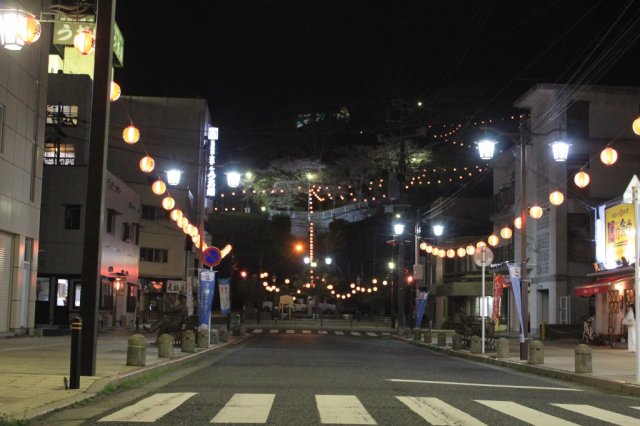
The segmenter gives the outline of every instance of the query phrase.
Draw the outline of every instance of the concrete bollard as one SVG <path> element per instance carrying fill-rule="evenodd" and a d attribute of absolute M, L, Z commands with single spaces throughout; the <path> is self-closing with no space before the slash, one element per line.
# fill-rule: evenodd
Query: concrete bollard
<path fill-rule="evenodd" d="M 534 340 L 530 342 L 529 341 L 528 360 L 528 364 L 544 364 L 544 351 L 542 342 L 538 340 Z"/>
<path fill-rule="evenodd" d="M 575 355 L 575 373 L 592 373 L 592 348 L 585 344 L 580 344 L 574 349 Z"/>
<path fill-rule="evenodd" d="M 509 342 L 507 338 L 502 337 L 497 340 L 496 347 L 497 358 L 508 358 L 510 354 Z"/>
<path fill-rule="evenodd" d="M 481 337 L 475 335 L 470 337 L 470 352 L 473 353 L 482 353 Z"/>
<path fill-rule="evenodd" d="M 146 366 L 146 350 L 147 344 L 146 340 L 144 336 L 140 334 L 132 334 L 128 339 L 127 356 L 127 360 L 126 365 L 131 366 Z"/>
<path fill-rule="evenodd" d="M 174 349 L 173 344 L 174 337 L 168 334 L 163 334 L 158 337 L 158 357 L 163 358 L 172 358 Z"/>
<path fill-rule="evenodd" d="M 437 333 L 437 346 L 446 346 L 446 333 L 442 332 L 438 332 L 440 333 Z"/>
<path fill-rule="evenodd" d="M 207 348 L 209 343 L 208 339 L 209 335 L 209 330 L 203 327 L 198 329 L 197 337 L 197 341 L 198 347 L 203 348 Z"/>
<path fill-rule="evenodd" d="M 422 337 L 421 331 L 419 329 L 415 329 L 413 332 L 413 340 L 421 340 L 421 335 Z"/>
<path fill-rule="evenodd" d="M 220 340 L 219 339 L 219 330 L 217 329 L 212 329 L 210 333 L 210 340 L 211 344 L 218 344 Z"/>
<path fill-rule="evenodd" d="M 431 330 L 427 330 L 422 332 L 422 339 L 425 343 L 432 344 L 432 334 Z"/>
<path fill-rule="evenodd" d="M 222 342 L 226 342 L 227 340 L 227 330 L 224 328 L 220 328 L 219 330 L 218 328 L 219 334 L 219 341 Z"/>
<path fill-rule="evenodd" d="M 452 349 L 457 350 L 462 349 L 462 336 L 459 334 L 456 333 L 452 335 Z"/>
<path fill-rule="evenodd" d="M 191 330 L 185 330 L 182 334 L 181 348 L 182 352 L 195 352 L 195 335 L 193 331 Z"/>

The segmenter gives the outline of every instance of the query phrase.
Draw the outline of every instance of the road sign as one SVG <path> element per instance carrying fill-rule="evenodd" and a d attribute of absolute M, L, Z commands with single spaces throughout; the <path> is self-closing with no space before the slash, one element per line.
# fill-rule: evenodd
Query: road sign
<path fill-rule="evenodd" d="M 213 267 L 217 266 L 222 260 L 222 256 L 220 250 L 216 247 L 209 247 L 203 251 L 202 259 L 204 264 L 208 266 Z"/>
<path fill-rule="evenodd" d="M 476 265 L 481 267 L 490 265 L 493 260 L 493 254 L 490 248 L 485 246 L 477 248 L 474 254 L 474 261 Z M 484 253 L 484 258 L 483 256 Z"/>

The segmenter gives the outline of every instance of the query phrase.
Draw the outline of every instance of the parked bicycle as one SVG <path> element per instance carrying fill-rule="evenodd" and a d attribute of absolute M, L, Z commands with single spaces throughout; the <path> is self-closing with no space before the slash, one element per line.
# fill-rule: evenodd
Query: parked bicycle
<path fill-rule="evenodd" d="M 589 345 L 612 345 L 611 339 L 611 335 L 598 335 L 595 331 L 593 325 L 595 318 L 594 316 L 583 317 L 583 331 L 581 336 L 579 339 L 580 342 Z"/>

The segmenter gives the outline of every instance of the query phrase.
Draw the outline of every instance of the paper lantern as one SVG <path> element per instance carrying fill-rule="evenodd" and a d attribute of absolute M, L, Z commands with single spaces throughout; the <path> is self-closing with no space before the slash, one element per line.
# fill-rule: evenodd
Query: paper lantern
<path fill-rule="evenodd" d="M 446 251 L 446 255 L 448 258 L 452 258 L 455 257 L 455 253 L 456 254 L 454 249 L 449 249 Z"/>
<path fill-rule="evenodd" d="M 514 220 L 514 227 L 517 229 L 521 229 L 522 227 L 522 218 L 520 217 L 516 217 Z"/>
<path fill-rule="evenodd" d="M 195 237 L 195 236 L 199 235 L 199 232 L 197 227 L 193 226 L 192 225 L 189 229 L 189 234 L 191 237 Z"/>
<path fill-rule="evenodd" d="M 473 255 L 475 252 L 475 247 L 472 245 L 468 245 L 466 248 L 466 253 L 469 255 Z"/>
<path fill-rule="evenodd" d="M 602 152 L 601 150 L 600 158 L 603 164 L 610 166 L 614 164 L 616 162 L 618 158 L 618 154 L 616 150 L 610 147 L 606 147 Z"/>
<path fill-rule="evenodd" d="M 81 55 L 87 55 L 93 53 L 95 46 L 95 38 L 91 30 L 85 28 L 76 35 L 73 42 L 74 46 L 78 51 Z"/>
<path fill-rule="evenodd" d="M 488 237 L 488 241 L 489 245 L 493 246 L 497 246 L 499 242 L 499 238 L 497 235 L 493 234 Z"/>
<path fill-rule="evenodd" d="M 425 242 L 421 242 L 419 245 L 420 250 L 426 251 L 427 245 Z"/>
<path fill-rule="evenodd" d="M 119 84 L 114 81 L 111 82 L 110 93 L 110 101 L 114 102 L 118 100 L 121 95 L 121 89 L 119 85 Z"/>
<path fill-rule="evenodd" d="M 574 183 L 580 188 L 584 188 L 588 185 L 590 181 L 590 177 L 589 176 L 586 172 L 582 171 L 579 171 L 574 177 Z"/>
<path fill-rule="evenodd" d="M 171 211 L 170 216 L 173 221 L 178 222 L 183 216 L 182 211 L 178 209 L 175 209 Z"/>
<path fill-rule="evenodd" d="M 145 156 L 140 160 L 139 165 L 141 170 L 145 173 L 149 173 L 154 170 L 155 166 L 155 162 L 152 157 L 148 156 Z"/>
<path fill-rule="evenodd" d="M 189 235 L 190 230 L 192 226 L 188 221 L 184 223 L 182 229 L 185 234 Z"/>
<path fill-rule="evenodd" d="M 25 17 L 19 36 L 24 40 L 25 44 L 30 45 L 34 43 L 39 39 L 41 35 L 42 29 L 40 22 L 31 14 L 25 13 Z"/>
<path fill-rule="evenodd" d="M 162 201 L 162 207 L 166 210 L 172 210 L 175 205 L 175 200 L 170 196 L 166 196 Z"/>
<path fill-rule="evenodd" d="M 131 125 L 130 125 L 123 130 L 123 139 L 126 143 L 130 144 L 134 144 L 139 141 L 140 136 L 140 132 L 135 126 Z"/>
<path fill-rule="evenodd" d="M 462 258 L 463 257 L 466 255 L 466 251 L 465 248 L 459 247 L 456 251 L 457 256 Z"/>
<path fill-rule="evenodd" d="M 531 217 L 535 219 L 539 219 L 543 214 L 543 210 L 540 206 L 536 205 L 534 205 L 529 209 L 529 213 Z"/>
<path fill-rule="evenodd" d="M 632 125 L 633 131 L 635 134 L 640 136 L 640 116 L 634 120 Z"/>
<path fill-rule="evenodd" d="M 426 252 L 428 253 L 432 253 L 434 249 L 434 247 L 430 245 L 427 245 L 425 249 Z"/>
<path fill-rule="evenodd" d="M 446 255 L 446 251 L 444 249 L 440 249 L 438 253 L 438 255 L 440 258 L 444 258 Z"/>
<path fill-rule="evenodd" d="M 157 195 L 161 195 L 165 193 L 166 189 L 166 185 L 163 180 L 157 179 L 159 180 L 154 181 L 151 187 L 153 193 Z"/>
<path fill-rule="evenodd" d="M 507 225 L 500 230 L 500 236 L 504 239 L 510 239 L 512 235 L 513 232 L 512 231 Z"/>
<path fill-rule="evenodd" d="M 564 199 L 564 195 L 558 190 L 554 190 L 549 196 L 549 200 L 552 205 L 557 206 L 561 205 L 563 203 Z"/>
<path fill-rule="evenodd" d="M 486 243 L 483 241 L 479 241 L 476 245 L 476 249 L 478 249 L 482 247 L 486 247 Z"/>

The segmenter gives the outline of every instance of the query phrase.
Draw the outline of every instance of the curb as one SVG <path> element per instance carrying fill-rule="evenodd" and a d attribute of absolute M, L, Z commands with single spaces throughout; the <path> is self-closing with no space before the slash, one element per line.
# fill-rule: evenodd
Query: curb
<path fill-rule="evenodd" d="M 220 344 L 188 355 L 173 359 L 170 359 L 126 373 L 118 374 L 102 378 L 96 381 L 83 392 L 64 399 L 59 400 L 41 407 L 33 408 L 26 413 L 25 419 L 33 419 L 91 398 L 95 396 L 108 385 L 113 384 L 119 384 L 125 381 L 138 378 L 151 371 L 167 370 L 177 365 L 195 361 L 215 351 L 229 346 L 233 346 L 242 342 L 251 335 L 246 335 L 238 338 L 233 341 Z"/>
<path fill-rule="evenodd" d="M 580 384 L 615 393 L 631 396 L 640 397 L 640 385 L 621 381 L 597 377 L 587 373 L 582 374 L 574 373 L 549 367 L 544 367 L 537 365 L 532 365 L 494 358 L 486 355 L 476 354 L 454 350 L 446 346 L 442 347 L 407 338 L 396 336 L 392 336 L 394 339 L 433 351 L 477 362 L 503 367 L 547 377 Z"/>

